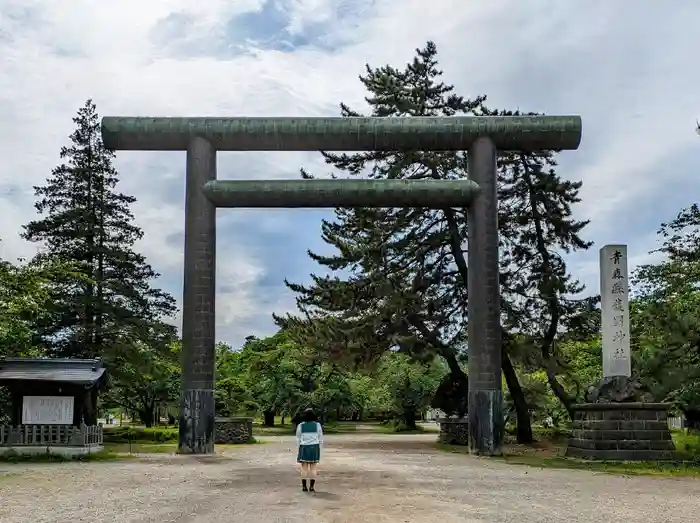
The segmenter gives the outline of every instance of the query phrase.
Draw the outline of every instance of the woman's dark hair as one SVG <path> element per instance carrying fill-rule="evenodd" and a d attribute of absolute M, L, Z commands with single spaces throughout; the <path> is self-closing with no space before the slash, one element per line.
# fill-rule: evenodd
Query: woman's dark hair
<path fill-rule="evenodd" d="M 317 421 L 318 418 L 312 408 L 308 408 L 302 413 L 302 418 L 304 422 L 308 422 Z"/>

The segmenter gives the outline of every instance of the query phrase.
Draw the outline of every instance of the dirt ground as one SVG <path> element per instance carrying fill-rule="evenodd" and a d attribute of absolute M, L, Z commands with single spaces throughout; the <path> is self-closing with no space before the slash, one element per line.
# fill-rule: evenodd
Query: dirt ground
<path fill-rule="evenodd" d="M 265 444 L 227 449 L 214 456 L 201 457 L 152 454 L 136 460 L 78 463 L 36 464 L 0 464 L 0 521 L 4 523 L 145 523 L 318 522 L 430 522 L 605 523 L 667 523 L 696 521 L 700 512 L 700 481 L 691 478 L 623 477 L 585 471 L 545 469 L 509 465 L 499 461 L 441 452 L 434 448 L 435 435 L 403 435 L 356 434 L 327 436 L 316 493 L 301 493 L 295 458 L 294 438 L 267 436 Z"/>

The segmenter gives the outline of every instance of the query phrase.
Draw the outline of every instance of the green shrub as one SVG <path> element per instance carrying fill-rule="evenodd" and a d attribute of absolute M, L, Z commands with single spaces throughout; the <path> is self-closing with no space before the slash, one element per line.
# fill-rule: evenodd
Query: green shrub
<path fill-rule="evenodd" d="M 173 428 L 157 427 L 153 428 L 131 427 L 118 427 L 114 428 L 104 428 L 104 441 L 111 443 L 126 443 L 130 441 L 150 442 L 161 443 L 173 442 L 178 440 L 178 428 Z"/>
<path fill-rule="evenodd" d="M 690 433 L 690 434 L 683 430 L 672 430 L 672 434 L 675 445 L 677 451 L 696 460 L 700 459 L 700 435 Z"/>
<path fill-rule="evenodd" d="M 564 427 L 553 428 L 549 427 L 543 427 L 533 426 L 533 433 L 537 440 L 541 438 L 555 442 L 560 441 L 567 441 L 570 434 L 570 431 Z M 515 432 L 512 434 L 515 435 Z"/>
<path fill-rule="evenodd" d="M 423 430 L 419 427 L 412 428 L 406 425 L 406 423 L 402 420 L 390 420 L 379 424 L 388 432 L 393 432 L 397 433 L 404 432 L 415 432 Z"/>

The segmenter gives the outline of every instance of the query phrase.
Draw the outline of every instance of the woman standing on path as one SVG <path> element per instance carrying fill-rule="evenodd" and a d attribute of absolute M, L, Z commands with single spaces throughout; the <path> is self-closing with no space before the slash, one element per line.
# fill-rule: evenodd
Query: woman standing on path
<path fill-rule="evenodd" d="M 297 462 L 301 465 L 302 491 L 309 491 L 314 492 L 317 472 L 317 465 L 320 460 L 320 448 L 323 442 L 323 433 L 322 428 L 313 410 L 310 408 L 305 410 L 302 416 L 303 421 L 297 426 L 296 435 L 298 446 Z M 307 479 L 311 480 L 307 490 Z"/>

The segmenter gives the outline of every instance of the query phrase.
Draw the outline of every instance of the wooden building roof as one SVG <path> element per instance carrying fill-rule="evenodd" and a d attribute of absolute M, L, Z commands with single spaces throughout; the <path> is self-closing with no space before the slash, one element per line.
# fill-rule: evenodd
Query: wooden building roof
<path fill-rule="evenodd" d="M 41 358 L 0 358 L 0 384 L 9 385 L 13 382 L 24 381 L 67 383 L 78 385 L 94 385 L 106 377 L 104 363 L 99 359 L 75 359 Z"/>

